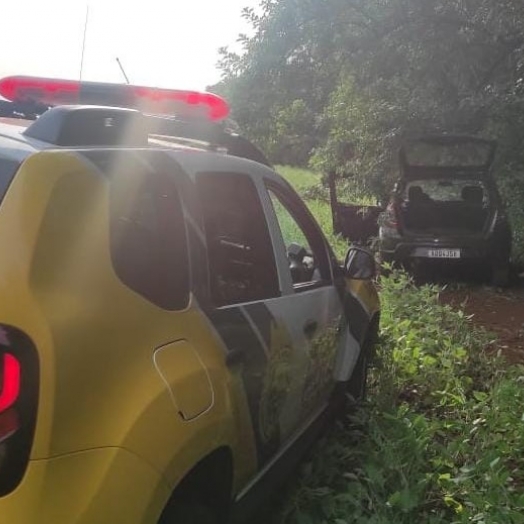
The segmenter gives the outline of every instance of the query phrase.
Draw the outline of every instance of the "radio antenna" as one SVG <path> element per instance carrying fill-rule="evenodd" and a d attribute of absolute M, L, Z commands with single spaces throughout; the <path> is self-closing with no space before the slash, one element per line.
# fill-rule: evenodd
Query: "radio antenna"
<path fill-rule="evenodd" d="M 117 57 L 116 56 L 116 60 L 119 67 L 124 77 L 127 84 L 131 84 L 130 83 L 129 79 L 123 67 L 119 58 Z"/>
<path fill-rule="evenodd" d="M 89 15 L 89 5 L 87 5 L 86 8 L 86 12 L 84 28 L 82 47 L 81 53 L 81 57 L 80 70 L 79 79 L 82 80 L 83 69 L 86 40 L 87 31 Z"/>

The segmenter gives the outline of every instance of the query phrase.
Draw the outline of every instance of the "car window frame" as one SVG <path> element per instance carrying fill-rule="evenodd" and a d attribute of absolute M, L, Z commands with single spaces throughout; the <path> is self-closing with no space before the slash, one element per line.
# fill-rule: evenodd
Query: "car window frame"
<path fill-rule="evenodd" d="M 329 245 L 320 227 L 305 204 L 291 187 L 277 179 L 265 176 L 262 181 L 263 200 L 268 218 L 279 272 L 282 276 L 282 281 L 287 283 L 287 294 L 296 294 L 334 285 L 333 258 Z M 318 239 L 318 246 L 321 251 L 323 260 L 318 264 L 320 268 L 322 263 L 324 267 L 321 271 L 322 279 L 315 281 L 293 283 L 287 255 L 287 249 L 272 200 L 270 190 L 275 195 L 290 214 L 305 235 L 311 248 L 314 249 L 308 231 Z M 306 221 L 306 227 L 302 224 Z"/>
<path fill-rule="evenodd" d="M 122 150 L 111 148 L 99 148 L 87 150 L 77 150 L 77 153 L 106 179 L 108 184 L 108 252 L 113 270 L 120 283 L 150 305 L 170 313 L 179 313 L 187 310 L 191 305 L 193 290 L 193 264 L 192 255 L 189 243 L 189 234 L 185 207 L 184 202 L 185 197 L 181 179 L 185 173 L 183 169 L 174 158 L 167 156 L 163 151 L 139 150 Z M 109 169 L 120 154 L 142 163 L 142 168 L 148 169 L 148 174 L 142 178 L 149 183 L 162 179 L 173 185 L 178 205 L 172 209 L 177 209 L 181 220 L 179 225 L 184 236 L 183 242 L 178 239 L 177 246 L 182 247 L 185 260 L 184 272 L 186 283 L 182 294 L 173 294 L 168 298 L 158 299 L 158 296 L 154 297 L 150 291 L 144 291 L 144 287 L 138 286 L 128 280 L 120 270 L 117 254 L 118 247 L 115 241 L 115 228 L 117 224 L 115 218 L 114 195 L 115 188 L 118 183 L 115 179 L 115 174 Z M 165 233 L 168 224 L 164 222 L 161 226 Z M 171 237 L 165 234 L 165 238 Z M 178 302 L 175 306 L 173 302 Z"/>
<path fill-rule="evenodd" d="M 285 294 L 285 286 L 281 279 L 281 273 L 278 260 L 276 254 L 271 224 L 267 221 L 267 209 L 258 182 L 258 177 L 253 176 L 246 170 L 239 170 L 232 167 L 229 169 L 214 170 L 206 169 L 195 170 L 192 176 L 195 183 L 195 195 L 199 207 L 201 203 L 196 186 L 199 177 L 209 175 L 216 177 L 231 175 L 245 177 L 252 185 L 259 203 L 262 214 L 262 218 L 266 228 L 268 236 L 268 246 L 271 250 L 276 280 L 276 292 L 273 296 L 246 300 L 224 304 L 219 304 L 214 300 L 211 285 L 211 270 L 209 260 L 209 248 L 207 243 L 208 239 L 205 230 L 203 232 L 205 238 L 206 252 L 205 263 L 207 275 L 207 301 L 213 309 L 221 310 L 231 308 L 236 308 L 255 303 L 277 300 Z M 205 228 L 205 223 L 204 212 L 200 208 L 200 213 L 203 227 Z"/>

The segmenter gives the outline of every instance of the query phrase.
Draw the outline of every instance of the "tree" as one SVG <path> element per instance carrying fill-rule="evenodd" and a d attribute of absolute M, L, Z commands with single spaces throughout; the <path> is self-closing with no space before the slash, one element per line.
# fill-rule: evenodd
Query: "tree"
<path fill-rule="evenodd" d="M 386 192 L 395 174 L 397 148 L 405 137 L 431 132 L 453 132 L 478 134 L 498 139 L 501 143 L 498 170 L 501 186 L 506 189 L 511 208 L 524 238 L 524 211 L 519 219 L 520 195 L 524 196 L 524 156 L 521 146 L 524 136 L 524 2 L 516 0 L 264 0 L 259 15 L 251 10 L 244 11 L 254 28 L 254 37 L 242 39 L 243 52 L 235 56 L 222 50 L 223 80 L 218 87 L 231 101 L 234 117 L 249 136 L 261 145 L 275 162 L 304 163 L 309 157 L 315 167 L 324 170 L 332 169 L 352 174 L 355 186 L 377 196 Z"/>

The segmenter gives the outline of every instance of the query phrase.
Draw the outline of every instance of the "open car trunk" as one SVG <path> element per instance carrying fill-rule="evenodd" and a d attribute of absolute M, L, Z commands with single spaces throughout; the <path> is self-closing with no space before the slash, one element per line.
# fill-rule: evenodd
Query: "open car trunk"
<path fill-rule="evenodd" d="M 490 221 L 490 213 L 487 207 L 452 201 L 446 202 L 423 203 L 419 204 L 407 201 L 400 206 L 400 221 L 406 234 L 438 236 L 463 236 L 480 235 L 484 232 Z"/>
<path fill-rule="evenodd" d="M 488 228 L 492 218 L 493 208 L 487 185 L 490 178 L 496 143 L 474 137 L 444 135 L 444 136 L 420 138 L 407 143 L 400 151 L 400 161 L 402 172 L 403 184 L 397 209 L 401 225 L 405 234 L 436 236 L 465 236 L 480 235 Z"/>

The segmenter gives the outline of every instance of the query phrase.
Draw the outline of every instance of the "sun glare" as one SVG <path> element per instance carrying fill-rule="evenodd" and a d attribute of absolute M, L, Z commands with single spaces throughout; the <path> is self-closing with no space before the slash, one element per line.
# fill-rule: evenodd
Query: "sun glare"
<path fill-rule="evenodd" d="M 134 3 L 124 0 L 49 0 L 44 3 L 36 0 L 2 4 L 2 30 L 0 34 L 0 48 L 10 50 L 3 53 L 0 65 L 0 77 L 19 74 L 65 78 L 89 80 L 124 83 L 128 76 L 130 83 L 160 87 L 201 90 L 219 80 L 220 74 L 216 66 L 219 46 L 235 45 L 239 33 L 249 30 L 240 14 L 243 6 L 257 6 L 260 0 L 228 0 L 222 3 L 211 0 L 172 1 L 162 0 Z"/>

